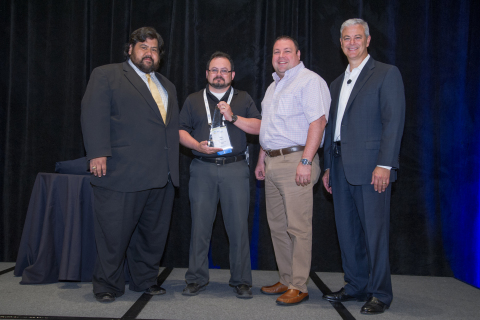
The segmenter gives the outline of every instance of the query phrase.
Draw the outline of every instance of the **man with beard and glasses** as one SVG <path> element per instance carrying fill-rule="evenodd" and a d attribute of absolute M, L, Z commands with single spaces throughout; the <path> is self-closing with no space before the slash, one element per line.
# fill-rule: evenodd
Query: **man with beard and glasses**
<path fill-rule="evenodd" d="M 130 273 L 129 289 L 135 291 L 141 291 L 153 295 L 164 294 L 165 290 L 158 285 L 156 280 L 168 233 L 174 196 L 174 188 L 179 182 L 179 151 L 178 118 L 179 113 L 175 86 L 161 74 L 154 71 L 159 67 L 164 41 L 154 28 L 144 27 L 133 32 L 125 49 L 126 62 L 102 66 L 93 70 L 82 103 L 81 123 L 87 156 L 90 161 L 91 181 L 94 194 L 95 231 L 97 251 L 97 258 L 93 275 L 93 291 L 97 300 L 101 302 L 110 302 L 125 292 L 124 263 L 126 258 Z"/>
<path fill-rule="evenodd" d="M 189 267 L 185 277 L 187 284 L 182 294 L 189 296 L 197 295 L 201 291 L 205 290 L 209 280 L 208 255 L 213 223 L 215 219 L 219 199 L 221 204 L 223 217 L 230 245 L 230 261 L 231 277 L 229 282 L 238 298 L 252 298 L 250 287 L 252 283 L 248 225 L 250 197 L 249 179 L 250 175 L 246 157 L 247 142 L 245 133 L 258 135 L 260 129 L 261 117 L 252 99 L 247 92 L 235 89 L 230 85 L 235 76 L 233 61 L 227 53 L 215 52 L 207 63 L 206 77 L 208 83 L 206 88 L 188 96 L 180 113 L 180 143 L 191 149 L 195 157 L 190 166 L 189 194 L 192 220 L 189 260 Z"/>

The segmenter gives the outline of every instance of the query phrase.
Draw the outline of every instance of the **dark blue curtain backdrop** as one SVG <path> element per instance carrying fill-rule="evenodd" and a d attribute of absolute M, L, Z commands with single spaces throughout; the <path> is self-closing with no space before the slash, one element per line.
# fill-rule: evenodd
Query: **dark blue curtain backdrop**
<path fill-rule="evenodd" d="M 438 1 L 421 3 L 416 11 L 411 9 L 408 20 L 413 31 L 402 44 L 413 49 L 419 55 L 416 59 L 404 62 L 408 65 L 408 71 L 403 73 L 406 83 L 408 104 L 403 156 L 412 156 L 418 158 L 411 180 L 410 191 L 418 194 L 418 211 L 426 218 L 426 241 L 441 237 L 444 251 L 447 257 L 455 277 L 480 288 L 480 215 L 479 211 L 480 173 L 478 165 L 480 161 L 480 142 L 478 130 L 480 123 L 479 81 L 476 76 L 479 70 L 479 46 L 475 40 L 480 34 L 478 19 L 479 5 L 478 1 Z M 407 141 L 413 143 L 405 147 Z"/>
<path fill-rule="evenodd" d="M 56 161 L 79 158 L 84 155 L 80 123 L 80 103 L 91 72 L 96 66 L 123 61 L 123 47 L 131 31 L 146 25 L 155 27 L 164 38 L 167 50 L 160 71 L 176 84 L 180 106 L 190 93 L 205 86 L 205 64 L 212 52 L 220 50 L 230 53 L 236 64 L 235 87 L 249 92 L 259 108 L 264 92 L 272 80 L 271 52 L 274 39 L 283 33 L 297 38 L 305 65 L 322 76 L 329 84 L 346 69 L 347 62 L 339 46 L 339 27 L 347 18 L 362 17 L 369 23 L 372 39 L 369 51 L 374 59 L 396 65 L 401 71 L 405 84 L 407 104 L 405 131 L 402 143 L 399 176 L 392 193 L 390 256 L 392 272 L 398 274 L 452 276 L 480 288 L 480 133 L 480 80 L 480 0 L 390 0 L 255 0 L 173 0 L 157 1 L 135 0 L 79 0 L 63 1 L 5 0 L 0 3 L 0 23 L 3 41 L 0 47 L 0 261 L 15 261 L 33 183 L 38 172 L 52 172 Z M 314 224 L 312 269 L 316 271 L 342 271 L 334 221 L 332 200 L 319 183 L 314 189 Z M 188 198 L 190 151 L 182 148 L 180 157 L 181 187 L 177 190 L 169 240 L 162 264 L 166 266 L 187 267 L 191 220 Z M 252 165 L 250 220 L 252 266 L 256 269 L 276 269 L 275 261 L 266 218 L 263 185 L 253 179 Z M 211 267 L 228 268 L 228 245 L 220 210 L 213 231 L 210 257 Z M 254 165 L 258 154 L 258 137 L 248 137 Z"/>
<path fill-rule="evenodd" d="M 431 70 L 438 70 L 438 78 L 434 75 L 435 81 L 422 77 L 421 86 L 422 97 L 419 104 L 426 125 L 419 133 L 421 143 L 428 147 L 422 151 L 421 165 L 425 168 L 422 173 L 422 178 L 428 182 L 425 192 L 429 228 L 434 229 L 436 224 L 440 222 L 445 251 L 455 276 L 459 279 L 480 287 L 480 166 L 480 101 L 479 97 L 480 87 L 477 75 L 480 70 L 479 66 L 480 48 L 476 40 L 480 35 L 480 26 L 478 20 L 480 11 L 478 1 L 458 1 L 454 7 L 449 7 L 440 1 L 438 8 L 427 8 L 428 12 L 434 13 L 438 20 L 445 22 L 427 30 L 438 37 L 425 36 L 424 47 L 427 52 L 436 47 L 442 47 L 447 42 L 449 48 L 434 55 L 435 59 L 423 54 L 422 61 L 422 73 L 431 73 Z"/>

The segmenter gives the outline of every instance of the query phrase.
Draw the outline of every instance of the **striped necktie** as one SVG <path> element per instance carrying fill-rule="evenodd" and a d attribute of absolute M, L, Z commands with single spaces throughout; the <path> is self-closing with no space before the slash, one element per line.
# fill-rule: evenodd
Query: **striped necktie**
<path fill-rule="evenodd" d="M 162 98 L 157 87 L 151 78 L 149 74 L 146 74 L 151 93 L 159 109 L 161 115 L 163 119 L 164 123 L 166 123 L 166 112 Z"/>

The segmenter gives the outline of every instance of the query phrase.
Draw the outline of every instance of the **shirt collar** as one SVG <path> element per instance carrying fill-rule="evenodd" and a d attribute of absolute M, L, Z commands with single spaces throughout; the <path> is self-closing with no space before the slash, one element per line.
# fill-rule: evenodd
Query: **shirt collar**
<path fill-rule="evenodd" d="M 128 59 L 128 62 L 131 67 L 141 76 L 145 76 L 147 73 L 144 72 L 139 69 L 131 60 L 132 59 Z M 154 75 L 155 71 L 150 72 L 152 73 L 148 73 L 152 76 Z"/>
<path fill-rule="evenodd" d="M 207 83 L 206 87 L 206 91 L 207 95 L 211 98 L 216 102 L 223 101 L 227 102 L 230 92 L 231 91 L 233 87 L 231 85 L 229 88 L 224 94 L 222 98 L 223 99 L 218 100 L 216 96 L 212 94 L 210 90 L 209 91 L 209 86 Z M 235 90 L 234 93 L 235 95 Z"/>
<path fill-rule="evenodd" d="M 284 76 L 283 78 L 287 78 L 293 77 L 300 72 L 300 70 L 304 69 L 305 67 L 302 61 L 300 61 L 298 65 L 286 71 Z M 272 75 L 275 82 L 278 83 L 281 79 L 275 71 Z"/>
<path fill-rule="evenodd" d="M 358 73 L 360 73 L 367 62 L 371 56 L 368 54 L 359 66 L 355 68 L 351 71 L 349 71 L 350 67 L 348 64 L 345 72 L 347 76 L 354 72 L 355 69 L 358 69 Z"/>

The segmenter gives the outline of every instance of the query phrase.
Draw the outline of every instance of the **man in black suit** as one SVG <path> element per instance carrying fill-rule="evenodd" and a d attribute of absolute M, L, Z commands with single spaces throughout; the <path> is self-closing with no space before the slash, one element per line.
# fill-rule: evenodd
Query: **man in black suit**
<path fill-rule="evenodd" d="M 405 102 L 403 82 L 399 71 L 395 66 L 379 63 L 369 56 L 367 49 L 371 40 L 367 23 L 360 19 L 349 19 L 342 24 L 340 41 L 342 49 L 349 62 L 346 71 L 331 84 L 330 91 L 332 96 L 330 120 L 326 129 L 324 156 L 326 170 L 323 179 L 324 186 L 333 196 L 336 225 L 342 257 L 342 264 L 346 286 L 339 291 L 322 296 L 326 300 L 337 302 L 352 300 L 363 301 L 368 300 L 361 309 L 361 313 L 368 314 L 382 313 L 390 304 L 393 298 L 391 283 L 389 259 L 389 235 L 391 182 L 396 181 L 396 170 L 399 166 L 399 153 L 405 118 Z"/>
<path fill-rule="evenodd" d="M 169 228 L 174 196 L 174 186 L 178 186 L 179 180 L 178 164 L 179 152 L 178 117 L 179 113 L 175 86 L 162 75 L 156 72 L 163 52 L 163 39 L 153 28 L 146 27 L 133 31 L 125 50 L 126 62 L 98 67 L 92 73 L 83 99 L 81 120 L 85 146 L 90 165 L 94 195 L 95 229 L 97 256 L 93 277 L 93 291 L 97 300 L 103 302 L 113 301 L 125 291 L 124 268 L 125 255 L 130 271 L 129 290 L 144 291 L 149 294 L 162 294 L 166 291 L 156 284 L 156 280 Z"/>

